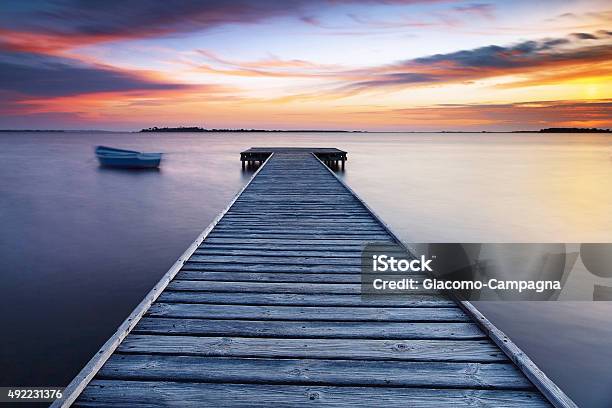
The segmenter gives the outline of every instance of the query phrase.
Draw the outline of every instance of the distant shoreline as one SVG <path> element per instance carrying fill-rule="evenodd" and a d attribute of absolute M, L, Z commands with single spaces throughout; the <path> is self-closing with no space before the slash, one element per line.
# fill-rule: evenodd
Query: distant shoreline
<path fill-rule="evenodd" d="M 221 129 L 214 128 L 210 129 L 198 127 L 165 127 L 161 128 L 155 127 L 145 128 L 140 130 L 139 133 L 176 133 L 180 132 L 193 133 L 214 133 L 227 132 L 236 133 L 241 132 L 248 133 L 246 132 L 265 133 L 273 132 L 275 133 L 280 132 L 295 133 L 299 132 L 301 133 L 305 132 L 316 133 L 368 133 L 370 132 L 359 130 L 331 130 L 321 129 L 287 130 L 271 129 L 273 130 L 265 129 L 247 129 L 243 128 L 237 129 L 219 128 Z"/>
<path fill-rule="evenodd" d="M 434 131 L 378 131 L 356 130 L 322 130 L 306 129 L 302 130 L 258 129 L 209 129 L 194 127 L 180 127 L 178 128 L 148 128 L 137 131 L 120 131 L 89 129 L 76 130 L 54 129 L 0 129 L 0 133 L 76 133 L 80 132 L 105 133 L 361 133 L 365 134 L 374 133 L 379 133 L 394 134 L 398 133 L 421 134 L 493 134 L 516 133 L 534 134 L 575 133 L 612 133 L 612 129 L 588 128 L 548 128 L 537 130 L 492 131 L 485 130 L 477 131 L 446 130 Z"/>
<path fill-rule="evenodd" d="M 210 129 L 199 127 L 151 127 L 142 129 L 138 132 L 143 133 L 172 133 L 185 132 L 189 133 L 200 132 L 205 133 L 212 132 L 216 133 L 223 132 L 230 132 L 234 133 L 241 132 L 247 132 L 266 133 L 271 132 L 276 133 L 280 132 L 289 133 L 612 133 L 611 129 L 587 128 L 545 128 L 538 130 L 522 130 L 505 132 L 503 131 L 458 131 L 454 130 L 432 131 L 389 131 L 385 132 L 377 131 L 351 130 L 278 130 L 256 129 Z"/>

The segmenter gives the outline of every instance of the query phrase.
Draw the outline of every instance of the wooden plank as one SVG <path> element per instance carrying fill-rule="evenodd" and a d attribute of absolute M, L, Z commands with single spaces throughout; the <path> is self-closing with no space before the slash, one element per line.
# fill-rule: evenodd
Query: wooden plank
<path fill-rule="evenodd" d="M 375 242 L 388 239 L 387 234 L 350 234 L 328 233 L 324 232 L 307 234 L 300 231 L 296 232 L 276 233 L 240 232 L 215 232 L 210 235 L 215 238 L 264 239 L 282 239 L 286 241 L 289 240 L 313 240 L 317 241 L 324 240 L 360 240 L 365 243 Z"/>
<path fill-rule="evenodd" d="M 241 229 L 245 228 L 258 229 L 263 229 L 267 230 L 275 228 L 279 228 L 280 223 L 285 230 L 288 227 L 309 229 L 313 228 L 324 229 L 341 229 L 350 226 L 352 230 L 380 231 L 380 226 L 372 222 L 362 221 L 349 221 L 345 220 L 341 221 L 319 220 L 304 221 L 304 220 L 287 219 L 279 220 L 281 219 L 270 220 L 266 222 L 249 220 L 234 220 L 226 220 L 220 227 L 219 230 L 224 229 Z"/>
<path fill-rule="evenodd" d="M 310 187 L 306 185 L 294 186 L 293 188 L 285 187 L 276 180 L 272 180 L 267 184 L 260 184 L 255 186 L 246 193 L 239 201 L 250 204 L 256 203 L 249 199 L 254 198 L 260 199 L 262 203 L 275 203 L 279 202 L 283 204 L 289 202 L 331 202 L 335 199 L 339 199 L 338 203 L 347 203 L 353 206 L 358 206 L 359 202 L 353 197 L 345 191 L 342 191 L 342 187 L 338 185 L 329 185 L 324 179 L 320 179 L 318 187 L 314 188 L 315 194 L 311 192 Z M 310 194 L 303 194 L 307 188 Z M 321 194 L 316 194 L 317 189 Z"/>
<path fill-rule="evenodd" d="M 275 244 L 280 245 L 299 245 L 304 246 L 313 245 L 317 246 L 324 245 L 338 245 L 342 246 L 349 245 L 353 245 L 364 246 L 372 242 L 383 244 L 395 244 L 387 237 L 374 241 L 361 239 L 318 239 L 314 238 L 300 239 L 292 239 L 290 240 L 278 238 L 263 238 L 227 237 L 222 237 L 208 236 L 204 242 L 205 246 L 209 243 L 230 243 L 234 244 L 238 243 L 249 244 L 262 244 L 271 245 Z"/>
<path fill-rule="evenodd" d="M 377 223 L 360 216 L 333 216 L 322 213 L 319 215 L 297 215 L 289 216 L 287 215 L 271 218 L 272 214 L 247 216 L 243 215 L 237 216 L 232 215 L 225 220 L 224 227 L 244 226 L 255 227 L 275 227 L 291 225 L 307 228 L 317 227 L 324 228 L 326 227 L 335 228 L 350 226 L 362 229 L 368 227 L 378 230 L 380 226 Z M 278 220 L 283 222 L 279 225 Z"/>
<path fill-rule="evenodd" d="M 321 217 L 317 219 L 313 218 L 306 219 L 302 219 L 294 217 L 278 217 L 272 220 L 268 217 L 267 219 L 261 218 L 239 218 L 233 217 L 225 221 L 224 227 L 238 227 L 261 228 L 268 228 L 279 227 L 279 223 L 282 227 L 291 226 L 294 228 L 323 228 L 328 227 L 337 228 L 341 227 L 354 226 L 361 229 L 369 227 L 378 230 L 378 225 L 372 224 L 372 222 L 356 218 L 351 219 L 325 218 Z"/>
<path fill-rule="evenodd" d="M 454 322 L 469 322 L 467 315 L 458 307 L 440 308 L 415 308 L 351 307 L 334 307 L 322 306 L 312 307 L 290 306 L 256 306 L 201 304 L 163 303 L 156 302 L 148 311 L 148 316 L 161 317 L 188 318 L 221 319 L 273 320 L 346 321 L 376 321 L 399 322 L 431 322 L 435 321 Z"/>
<path fill-rule="evenodd" d="M 188 303 L 221 304 L 262 305 L 329 306 L 392 307 L 455 307 L 456 303 L 449 299 L 435 295 L 425 295 L 380 296 L 363 298 L 359 295 L 310 294 L 242 293 L 238 296 L 233 292 L 193 292 L 173 291 L 169 289 L 161 294 L 157 301 L 164 303 Z"/>
<path fill-rule="evenodd" d="M 360 234 L 372 234 L 379 233 L 383 231 L 380 227 L 374 225 L 359 223 L 350 224 L 316 223 L 283 222 L 281 227 L 279 223 L 273 224 L 251 223 L 233 223 L 230 225 L 219 226 L 216 231 L 225 233 L 230 232 L 247 232 L 270 233 L 287 233 L 298 229 L 300 233 L 309 234 L 317 234 L 322 232 L 329 233 L 334 233 L 347 235 Z"/>
<path fill-rule="evenodd" d="M 330 245 L 323 243 L 318 244 L 314 243 L 301 244 L 292 242 L 285 241 L 281 243 L 268 243 L 264 240 L 257 240 L 257 243 L 242 242 L 237 240 L 232 242 L 214 242 L 208 241 L 203 243 L 198 249 L 198 251 L 205 251 L 242 250 L 255 250 L 262 253 L 273 252 L 295 251 L 302 252 L 327 252 L 336 253 L 344 257 L 346 253 L 350 254 L 357 253 L 361 254 L 367 243 L 350 243 L 341 245 L 339 244 L 333 245 L 333 251 L 330 251 Z"/>
<path fill-rule="evenodd" d="M 178 273 L 176 277 L 177 280 L 216 281 L 231 282 L 254 282 L 287 283 L 310 283 L 361 284 L 361 275 L 356 273 L 347 274 L 337 273 L 332 274 L 290 273 L 283 273 L 277 272 L 271 273 L 236 271 L 227 272 L 207 271 L 195 271 L 185 270 Z M 408 276 L 416 281 L 421 281 L 428 276 L 414 273 L 409 275 L 399 274 L 400 277 Z M 363 275 L 367 277 L 372 275 Z"/>
<path fill-rule="evenodd" d="M 273 209 L 293 214 L 297 213 L 295 210 L 296 207 L 303 207 L 304 210 L 314 211 L 318 211 L 322 209 L 327 209 L 333 212 L 350 213 L 365 215 L 369 214 L 366 209 L 357 202 L 352 203 L 341 206 L 336 205 L 332 202 L 323 204 L 319 203 L 308 205 L 301 205 L 289 204 L 281 202 L 271 203 L 266 203 L 265 207 L 252 200 L 238 202 L 233 210 L 239 212 L 243 211 L 246 209 L 253 209 L 259 212 L 268 212 Z"/>
<path fill-rule="evenodd" d="M 361 295 L 361 284 L 347 283 L 338 284 L 330 283 L 294 283 L 272 282 L 232 282 L 210 281 L 178 280 L 174 279 L 169 285 L 169 290 L 180 291 L 202 291 L 217 292 L 240 293 L 286 293 L 309 294 L 346 294 Z M 395 290 L 388 290 L 388 294 L 395 293 L 399 295 L 426 294 L 440 294 L 436 291 L 421 288 L 412 290 L 408 293 L 399 289 Z"/>
<path fill-rule="evenodd" d="M 336 207 L 332 204 L 327 205 L 317 204 L 305 205 L 291 204 L 286 206 L 280 205 L 270 206 L 272 205 L 260 205 L 256 207 L 245 206 L 243 205 L 236 208 L 236 214 L 246 213 L 270 216 L 274 216 L 275 214 L 290 215 L 297 213 L 312 217 L 320 215 L 326 217 L 331 216 L 330 212 L 333 212 Z M 354 209 L 346 208 L 343 213 L 347 215 L 362 216 L 368 214 L 356 208 Z"/>
<path fill-rule="evenodd" d="M 476 363 L 421 362 L 393 361 L 313 360 L 247 358 L 249 359 L 154 355 L 113 355 L 100 371 L 99 379 L 126 379 L 168 381 L 205 382 L 227 383 L 364 386 L 456 388 L 520 390 L 533 390 L 533 385 L 511 364 L 490 363 L 486 364 Z"/>
<path fill-rule="evenodd" d="M 537 392 L 508 390 L 485 390 L 381 387 L 338 387 L 248 384 L 187 383 L 171 382 L 107 380 L 95 380 L 82 394 L 75 407 L 167 407 L 174 402 L 180 402 L 180 406 L 199 408 L 208 406 L 245 407 L 321 405 L 329 407 L 382 406 L 389 408 L 456 408 L 471 407 L 520 408 L 537 408 L 550 407 Z"/>
<path fill-rule="evenodd" d="M 201 246 L 196 250 L 195 254 L 201 256 L 223 255 L 224 256 L 249 256 L 272 257 L 283 257 L 287 256 L 300 257 L 335 258 L 356 258 L 361 259 L 362 255 L 361 246 L 354 248 L 348 247 L 349 249 L 344 251 L 340 251 L 335 248 L 331 251 L 329 246 L 316 250 L 309 250 L 302 247 L 296 247 L 300 249 L 288 249 L 276 247 L 241 246 L 237 245 L 224 247 L 210 245 Z"/>
<path fill-rule="evenodd" d="M 276 215 L 275 219 L 293 221 L 316 222 L 325 222 L 340 223 L 344 224 L 354 222 L 371 222 L 372 218 L 368 214 L 358 215 L 351 215 L 347 213 L 343 213 L 342 215 L 335 215 L 327 213 L 316 216 L 294 212 L 281 215 Z M 270 221 L 268 214 L 246 213 L 238 213 L 235 211 L 230 212 L 224 218 L 225 221 L 245 221 L 266 222 Z"/>
<path fill-rule="evenodd" d="M 345 204 L 358 206 L 358 202 L 356 202 L 354 197 L 339 194 L 326 196 L 318 195 L 311 196 L 309 195 L 297 195 L 293 196 L 289 195 L 280 195 L 276 196 L 266 193 L 258 194 L 251 192 L 247 197 L 243 197 L 239 202 L 239 204 L 246 202 L 250 203 L 256 200 L 257 204 L 265 207 L 269 205 L 275 206 L 280 205 L 286 206 L 293 205 L 317 206 L 322 205 L 345 205 Z"/>
<path fill-rule="evenodd" d="M 304 273 L 339 273 L 343 274 L 348 273 L 361 273 L 361 266 L 330 265 L 323 264 L 315 265 L 301 265 L 265 263 L 237 263 L 239 262 L 226 263 L 193 262 L 191 260 L 185 264 L 184 270 L 194 270 L 227 271 L 261 272 Z"/>
<path fill-rule="evenodd" d="M 371 322 L 282 321 L 220 320 L 160 318 L 144 317 L 133 330 L 133 333 L 144 334 L 173 334 L 207 336 L 246 337 L 320 338 L 373 339 L 481 339 L 486 337 L 475 323 L 431 322 L 421 323 Z"/>
<path fill-rule="evenodd" d="M 334 220 L 340 218 L 345 218 L 346 222 L 350 222 L 353 218 L 357 219 L 368 215 L 368 213 L 362 212 L 338 212 L 330 209 L 326 210 L 315 210 L 303 209 L 298 212 L 290 209 L 286 210 L 266 210 L 262 208 L 252 208 L 241 210 L 237 209 L 232 212 L 231 215 L 237 217 L 249 216 L 250 217 L 256 217 L 259 219 L 268 219 L 277 216 L 281 219 L 300 220 L 302 219 L 309 220 L 316 218 L 323 220 L 328 219 Z"/>
<path fill-rule="evenodd" d="M 356 274 L 318 274 L 296 273 L 262 273 L 240 272 L 211 272 L 189 271 L 182 271 L 177 275 L 177 279 L 182 280 L 224 281 L 239 282 L 248 282 L 252 281 L 256 282 L 303 283 L 361 283 L 360 275 Z"/>
<path fill-rule="evenodd" d="M 260 194 L 252 192 L 248 192 L 236 203 L 239 205 L 265 207 L 289 207 L 295 204 L 297 205 L 312 206 L 316 207 L 320 206 L 339 207 L 345 207 L 348 209 L 362 209 L 361 204 L 352 196 L 345 194 L 338 194 L 325 196 L 315 194 L 311 195 L 302 188 L 301 190 L 302 194 L 293 196 L 287 195 L 271 195 L 265 190 Z M 342 204 L 342 206 L 335 205 Z"/>
<path fill-rule="evenodd" d="M 269 196 L 290 196 L 294 195 L 299 197 L 303 196 L 304 189 L 308 189 L 309 192 L 313 192 L 322 193 L 316 195 L 336 195 L 340 194 L 350 196 L 339 184 L 324 183 L 327 180 L 321 179 L 298 183 L 293 184 L 286 180 L 275 179 L 273 183 L 262 181 L 258 181 L 252 185 L 249 194 L 255 192 L 260 194 L 263 193 L 270 192 Z"/>
<path fill-rule="evenodd" d="M 124 339 L 117 349 L 119 353 L 144 354 L 163 354 L 193 356 L 225 356 L 240 357 L 330 359 L 363 360 L 445 361 L 452 362 L 508 362 L 507 357 L 498 347 L 488 340 L 417 340 L 319 339 L 255 338 L 246 338 L 214 337 L 147 335 L 132 334 Z"/>
<path fill-rule="evenodd" d="M 351 220 L 362 221 L 373 221 L 367 218 L 370 214 L 366 211 L 358 207 L 347 206 L 341 207 L 331 205 L 297 205 L 295 204 L 287 206 L 280 205 L 264 205 L 252 206 L 243 204 L 239 207 L 234 208 L 230 214 L 234 220 L 250 220 L 255 219 L 259 221 L 265 221 L 270 219 L 269 217 L 277 215 L 283 218 L 296 221 L 314 221 L 320 217 L 324 219 L 338 220 L 338 218 L 345 218 L 345 222 L 350 222 Z"/>
<path fill-rule="evenodd" d="M 349 216 L 343 217 L 320 215 L 322 216 L 279 216 L 272 219 L 268 216 L 235 216 L 233 215 L 225 219 L 226 224 L 256 226 L 278 226 L 281 221 L 282 225 L 311 226 L 345 226 L 349 225 L 372 226 L 372 221 L 362 217 Z"/>
<path fill-rule="evenodd" d="M 361 258 L 333 257 L 321 258 L 315 257 L 299 256 L 268 257 L 256 255 L 203 255 L 195 252 L 189 259 L 190 262 L 236 264 L 272 264 L 305 265 L 322 265 L 361 266 L 362 262 Z"/>
<path fill-rule="evenodd" d="M 210 236 L 221 238 L 221 237 L 244 238 L 281 238 L 287 240 L 318 239 L 316 238 L 329 239 L 336 239 L 340 240 L 344 239 L 351 240 L 359 239 L 366 242 L 371 241 L 384 240 L 389 239 L 387 235 L 382 233 L 374 234 L 375 233 L 347 232 L 328 232 L 324 231 L 312 232 L 305 232 L 301 230 L 297 231 L 271 232 L 250 232 L 246 230 L 241 231 L 215 231 Z"/>
<path fill-rule="evenodd" d="M 286 197 L 292 200 L 302 201 L 303 200 L 319 200 L 337 197 L 343 198 L 354 206 L 360 204 L 350 194 L 334 181 L 325 177 L 313 179 L 308 183 L 290 184 L 289 179 L 284 179 L 274 178 L 267 174 L 262 180 L 255 184 L 243 197 L 243 201 L 253 204 L 247 199 L 251 197 L 260 197 L 264 200 Z M 306 170 L 312 173 L 312 170 Z M 305 195 L 304 192 L 310 193 Z"/>

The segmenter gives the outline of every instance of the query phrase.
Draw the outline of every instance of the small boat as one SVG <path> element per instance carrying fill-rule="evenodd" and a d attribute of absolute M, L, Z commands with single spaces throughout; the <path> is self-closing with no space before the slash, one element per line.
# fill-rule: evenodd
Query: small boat
<path fill-rule="evenodd" d="M 103 146 L 98 146 L 95 150 L 95 154 L 102 166 L 125 168 L 155 168 L 159 167 L 161 161 L 162 155 L 161 153 L 143 153 L 141 152 L 114 148 Z"/>

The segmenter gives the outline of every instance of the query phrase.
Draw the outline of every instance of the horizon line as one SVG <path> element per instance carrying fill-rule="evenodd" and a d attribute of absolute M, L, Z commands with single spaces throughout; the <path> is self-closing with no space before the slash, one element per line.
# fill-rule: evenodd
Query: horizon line
<path fill-rule="evenodd" d="M 560 134 L 562 129 L 568 132 L 601 133 L 612 132 L 612 128 L 569 128 L 561 127 L 557 128 L 553 127 L 537 129 L 517 130 L 358 130 L 336 129 L 277 129 L 219 128 L 205 129 L 192 131 L 184 130 L 171 131 L 163 129 L 176 129 L 173 127 L 168 128 L 162 128 L 158 131 L 145 128 L 138 130 L 117 130 L 95 129 L 0 129 L 0 132 L 8 133 L 13 132 L 61 132 L 65 133 L 78 132 L 122 133 L 230 133 L 255 133 L 259 132 L 282 133 L 292 133 L 307 132 L 314 133 L 318 132 L 327 133 L 555 133 L 555 131 L 546 132 L 546 130 L 553 130 L 557 129 Z"/>

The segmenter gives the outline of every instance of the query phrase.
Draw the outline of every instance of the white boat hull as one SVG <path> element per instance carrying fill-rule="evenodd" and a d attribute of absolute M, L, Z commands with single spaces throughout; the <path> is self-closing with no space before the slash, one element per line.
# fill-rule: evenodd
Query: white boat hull
<path fill-rule="evenodd" d="M 112 167 L 131 168 L 155 168 L 159 167 L 161 160 L 161 156 L 157 157 L 142 157 L 142 154 L 137 156 L 130 157 L 120 156 L 98 156 L 98 160 L 102 166 Z"/>
<path fill-rule="evenodd" d="M 122 168 L 155 168 L 159 167 L 161 161 L 162 155 L 161 153 L 143 153 L 132 151 L 108 148 L 100 146 L 96 150 L 96 156 L 102 166 Z"/>

